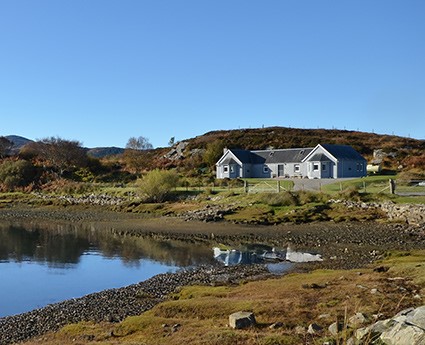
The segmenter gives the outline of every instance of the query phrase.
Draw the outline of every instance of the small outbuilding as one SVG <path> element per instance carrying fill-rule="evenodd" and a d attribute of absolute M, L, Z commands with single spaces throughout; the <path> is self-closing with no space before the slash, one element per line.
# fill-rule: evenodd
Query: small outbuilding
<path fill-rule="evenodd" d="M 216 175 L 217 179 L 230 178 L 308 178 L 312 179 L 361 177 L 366 176 L 366 170 L 367 162 L 359 153 L 350 146 L 346 145 L 323 145 L 319 144 L 313 148 L 299 148 L 264 150 L 248 150 L 226 149 L 221 157 L 216 164 Z"/>

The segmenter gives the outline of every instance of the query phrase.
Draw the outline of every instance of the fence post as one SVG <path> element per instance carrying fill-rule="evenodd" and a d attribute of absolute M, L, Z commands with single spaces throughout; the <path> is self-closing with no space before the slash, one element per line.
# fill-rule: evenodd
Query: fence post
<path fill-rule="evenodd" d="M 363 181 L 363 185 L 364 193 L 366 193 L 367 192 L 366 187 L 366 183 L 367 182 Z"/>
<path fill-rule="evenodd" d="M 390 192 L 391 194 L 395 194 L 396 184 L 395 186 L 395 181 L 393 179 L 389 179 L 389 184 Z"/>
<path fill-rule="evenodd" d="M 248 183 L 245 179 L 244 181 L 244 189 L 245 193 L 248 193 Z"/>
<path fill-rule="evenodd" d="M 281 185 L 280 187 L 280 182 L 281 181 L 277 180 L 277 192 L 280 193 L 280 189 Z"/>

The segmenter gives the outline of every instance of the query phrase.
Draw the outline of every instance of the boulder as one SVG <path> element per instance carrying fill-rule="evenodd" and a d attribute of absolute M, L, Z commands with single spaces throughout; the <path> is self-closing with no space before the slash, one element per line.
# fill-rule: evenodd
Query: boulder
<path fill-rule="evenodd" d="M 311 334 L 313 334 L 311 335 L 316 334 L 322 331 L 323 329 L 324 328 L 319 325 L 315 323 L 313 323 L 308 326 L 308 328 L 307 333 Z"/>
<path fill-rule="evenodd" d="M 358 312 L 358 313 L 349 318 L 348 322 L 348 326 L 352 328 L 357 328 L 365 324 L 367 320 L 364 314 Z"/>
<path fill-rule="evenodd" d="M 344 326 L 342 322 L 335 322 L 331 324 L 328 329 L 330 333 L 334 336 L 335 336 L 344 329 Z"/>
<path fill-rule="evenodd" d="M 387 345 L 421 345 L 425 344 L 425 306 L 422 306 L 415 309 L 411 308 L 402 311 L 390 319 L 379 321 L 368 327 L 357 330 L 355 336 L 358 342 L 361 343 L 365 341 L 379 341 Z"/>
<path fill-rule="evenodd" d="M 232 328 L 237 329 L 241 329 L 250 327 L 255 325 L 256 323 L 255 317 L 253 313 L 251 312 L 245 312 L 241 311 L 231 314 L 229 317 L 229 326 Z"/>

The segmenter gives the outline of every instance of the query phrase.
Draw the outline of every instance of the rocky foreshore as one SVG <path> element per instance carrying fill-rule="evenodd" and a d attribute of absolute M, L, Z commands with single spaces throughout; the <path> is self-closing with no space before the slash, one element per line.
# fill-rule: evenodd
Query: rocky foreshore
<path fill-rule="evenodd" d="M 0 344 L 9 344 L 19 342 L 48 332 L 55 331 L 66 324 L 87 321 L 102 322 L 100 321 L 117 322 L 129 316 L 140 314 L 166 299 L 169 294 L 174 292 L 183 286 L 196 284 L 209 285 L 230 284 L 239 282 L 243 280 L 252 280 L 266 277 L 270 274 L 264 265 L 251 265 L 249 266 L 225 267 L 205 267 L 183 270 L 173 273 L 160 274 L 140 283 L 117 289 L 111 289 L 58 303 L 18 315 L 0 318 Z"/>

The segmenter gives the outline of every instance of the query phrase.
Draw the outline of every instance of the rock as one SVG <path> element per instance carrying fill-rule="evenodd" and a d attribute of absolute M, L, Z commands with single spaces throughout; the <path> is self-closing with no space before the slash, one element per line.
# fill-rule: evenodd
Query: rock
<path fill-rule="evenodd" d="M 425 344 L 425 306 L 422 306 L 415 309 L 411 308 L 402 311 L 390 319 L 379 321 L 368 327 L 357 330 L 355 334 L 356 340 L 361 343 L 364 340 L 381 342 L 390 345 L 420 345 Z"/>
<path fill-rule="evenodd" d="M 360 328 L 358 327 L 366 323 L 367 320 L 363 313 L 356 313 L 355 315 L 349 318 L 348 322 L 348 326 L 352 328 Z"/>
<path fill-rule="evenodd" d="M 302 335 L 306 333 L 306 328 L 302 326 L 296 326 L 294 330 L 296 334 L 298 334 Z"/>
<path fill-rule="evenodd" d="M 315 323 L 311 324 L 308 327 L 307 333 L 312 334 L 316 334 L 322 331 L 323 329 L 324 328 L 319 325 Z"/>
<path fill-rule="evenodd" d="M 423 345 L 425 342 L 425 335 L 424 330 L 414 326 L 410 326 L 404 323 L 396 323 L 394 326 L 381 334 L 380 338 L 385 344 L 392 345 Z"/>
<path fill-rule="evenodd" d="M 330 333 L 334 336 L 335 336 L 344 329 L 344 327 L 343 323 L 339 322 L 335 322 L 331 324 L 328 329 Z"/>
<path fill-rule="evenodd" d="M 270 329 L 277 329 L 283 327 L 283 323 L 281 322 L 276 322 L 269 326 Z"/>
<path fill-rule="evenodd" d="M 256 323 L 255 317 L 253 313 L 251 312 L 245 312 L 242 311 L 231 314 L 229 317 L 229 326 L 234 329 L 241 329 L 250 327 L 255 325 Z"/>

